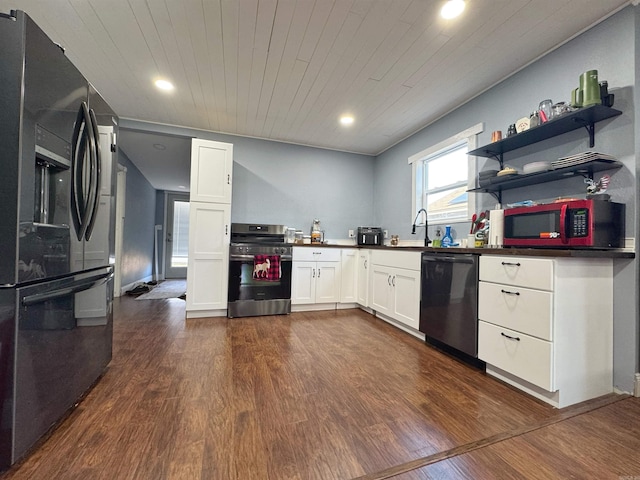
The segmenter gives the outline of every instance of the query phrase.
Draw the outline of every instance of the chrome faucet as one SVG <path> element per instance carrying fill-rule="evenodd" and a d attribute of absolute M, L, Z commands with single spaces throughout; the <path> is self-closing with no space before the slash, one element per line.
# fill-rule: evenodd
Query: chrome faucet
<path fill-rule="evenodd" d="M 416 234 L 416 222 L 421 212 L 425 212 L 425 246 L 428 246 L 431 241 L 428 236 L 428 230 L 427 211 L 423 208 L 421 208 L 417 213 L 412 226 L 412 234 Z"/>

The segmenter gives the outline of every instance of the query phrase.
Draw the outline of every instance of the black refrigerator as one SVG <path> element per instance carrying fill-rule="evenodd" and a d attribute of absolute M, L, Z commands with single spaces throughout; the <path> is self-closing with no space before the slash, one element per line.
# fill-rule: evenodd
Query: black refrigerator
<path fill-rule="evenodd" d="M 2 187 L 0 191 L 0 394 L 0 468 L 6 468 L 19 459 L 75 404 L 103 373 L 112 356 L 112 324 L 115 185 L 117 116 L 66 56 L 23 11 L 0 13 L 0 163 L 2 170 Z"/>

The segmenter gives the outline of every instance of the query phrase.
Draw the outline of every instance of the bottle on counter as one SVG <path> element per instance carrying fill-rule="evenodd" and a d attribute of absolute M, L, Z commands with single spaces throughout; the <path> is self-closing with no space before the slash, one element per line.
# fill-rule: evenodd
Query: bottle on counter
<path fill-rule="evenodd" d="M 318 219 L 314 219 L 310 234 L 311 238 L 311 243 L 314 244 L 321 244 L 322 242 L 322 233 L 320 227 L 320 220 Z"/>
<path fill-rule="evenodd" d="M 432 242 L 432 247 L 441 247 L 442 245 L 441 230 L 438 228 L 437 227 L 434 240 Z"/>
<path fill-rule="evenodd" d="M 453 240 L 451 233 L 451 227 L 452 226 L 449 225 L 445 226 L 445 233 L 441 241 L 442 247 L 449 247 L 454 243 Z"/>

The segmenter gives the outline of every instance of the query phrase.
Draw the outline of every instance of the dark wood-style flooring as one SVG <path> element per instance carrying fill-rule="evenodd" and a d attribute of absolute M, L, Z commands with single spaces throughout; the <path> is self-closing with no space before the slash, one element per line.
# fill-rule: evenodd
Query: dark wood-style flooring
<path fill-rule="evenodd" d="M 138 301 L 124 297 L 115 302 L 114 355 L 107 372 L 75 410 L 23 462 L 2 475 L 2 479 L 56 480 L 87 479 L 210 479 L 214 480 L 293 479 L 382 479 L 603 478 L 640 477 L 640 398 L 613 395 L 559 411 L 483 374 L 358 309 L 238 319 L 216 318 L 184 320 L 184 302 L 179 299 Z"/>

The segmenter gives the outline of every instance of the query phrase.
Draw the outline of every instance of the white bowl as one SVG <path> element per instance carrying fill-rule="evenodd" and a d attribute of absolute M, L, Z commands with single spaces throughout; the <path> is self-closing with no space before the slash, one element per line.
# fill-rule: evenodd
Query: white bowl
<path fill-rule="evenodd" d="M 523 166 L 522 170 L 524 174 L 534 173 L 546 171 L 551 169 L 551 165 L 550 162 L 542 161 L 534 162 L 526 164 Z"/>

